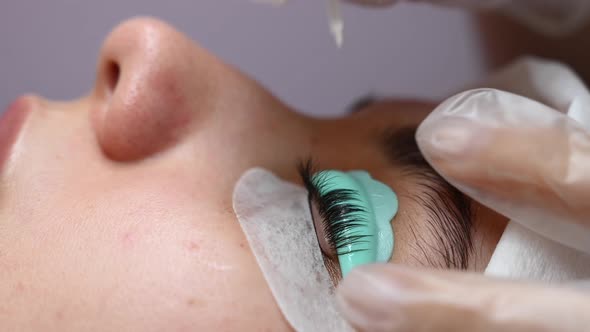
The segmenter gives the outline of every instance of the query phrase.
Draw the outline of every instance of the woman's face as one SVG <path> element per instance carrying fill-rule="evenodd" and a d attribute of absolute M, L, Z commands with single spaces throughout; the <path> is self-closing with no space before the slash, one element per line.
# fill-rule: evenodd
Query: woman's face
<path fill-rule="evenodd" d="M 13 103 L 0 126 L 2 172 L 0 210 L 0 326 L 9 331 L 69 331 L 90 330 L 113 331 L 276 331 L 289 329 L 274 300 L 232 210 L 232 189 L 242 172 L 258 165 L 298 184 L 297 163 L 311 156 L 320 169 L 364 169 L 396 190 L 400 198 L 400 211 L 393 221 L 396 237 L 393 261 L 405 264 L 483 271 L 505 224 L 502 218 L 466 199 L 433 175 L 416 150 L 412 131 L 434 106 L 415 102 L 379 101 L 349 116 L 338 120 L 317 120 L 297 114 L 247 77 L 224 64 L 165 23 L 150 19 L 137 19 L 122 24 L 109 35 L 101 51 L 95 87 L 88 96 L 69 102 L 52 102 L 26 95 Z"/>

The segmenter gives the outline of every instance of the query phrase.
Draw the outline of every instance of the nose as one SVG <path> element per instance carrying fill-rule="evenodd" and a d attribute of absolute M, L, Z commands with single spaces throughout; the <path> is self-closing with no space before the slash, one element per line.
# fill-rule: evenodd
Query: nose
<path fill-rule="evenodd" d="M 183 137 L 197 118 L 203 115 L 208 96 L 207 92 L 211 79 L 207 79 L 211 57 L 195 45 L 186 37 L 161 21 L 148 18 L 141 18 L 128 21 L 115 28 L 105 41 L 101 51 L 94 94 L 98 103 L 91 113 L 91 119 L 99 143 L 104 153 L 112 159 L 120 161 L 129 161 L 141 159 L 158 152 L 172 145 Z"/>

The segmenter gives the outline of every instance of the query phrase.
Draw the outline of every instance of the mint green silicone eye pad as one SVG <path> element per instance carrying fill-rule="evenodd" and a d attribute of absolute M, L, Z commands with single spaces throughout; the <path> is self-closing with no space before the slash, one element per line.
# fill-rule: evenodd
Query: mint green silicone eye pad
<path fill-rule="evenodd" d="M 359 170 L 355 171 L 344 172 L 333 170 L 324 170 L 309 176 L 309 167 L 305 175 L 306 170 L 302 170 L 302 176 L 308 190 L 314 223 L 322 251 L 330 257 L 331 253 L 337 255 L 343 278 L 355 267 L 360 265 L 381 262 L 386 262 L 391 258 L 394 244 L 394 237 L 391 222 L 398 209 L 398 201 L 397 196 L 389 186 L 372 178 L 368 172 Z"/>

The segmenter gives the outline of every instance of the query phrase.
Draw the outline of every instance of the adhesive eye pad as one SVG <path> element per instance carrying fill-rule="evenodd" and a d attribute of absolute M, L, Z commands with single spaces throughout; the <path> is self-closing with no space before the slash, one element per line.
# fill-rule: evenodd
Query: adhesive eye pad
<path fill-rule="evenodd" d="M 324 263 L 317 239 L 308 203 L 308 193 L 304 188 L 282 180 L 270 172 L 258 167 L 245 172 L 235 185 L 233 196 L 233 207 L 238 220 L 265 279 L 279 307 L 286 319 L 295 330 L 300 332 L 329 331 L 337 331 L 348 332 L 353 330 L 337 311 L 334 296 L 334 287 Z"/>
<path fill-rule="evenodd" d="M 349 220 L 337 220 L 342 233 L 339 238 L 350 239 L 343 245 L 338 245 L 337 252 L 343 278 L 354 268 L 360 265 L 381 262 L 386 262 L 391 258 L 394 244 L 394 237 L 391 222 L 398 210 L 398 202 L 397 195 L 386 185 L 372 178 L 367 171 L 353 171 L 345 172 L 330 170 L 317 172 L 312 178 L 321 196 L 335 190 L 345 190 L 356 195 L 350 198 L 350 202 L 345 201 L 338 203 L 348 205 L 355 208 L 355 213 L 346 216 Z M 328 224 L 335 221 L 327 220 Z"/>

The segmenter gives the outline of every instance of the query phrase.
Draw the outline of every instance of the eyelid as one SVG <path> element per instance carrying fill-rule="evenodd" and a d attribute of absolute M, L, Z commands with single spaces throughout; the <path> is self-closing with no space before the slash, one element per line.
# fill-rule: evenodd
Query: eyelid
<path fill-rule="evenodd" d="M 324 188 L 320 189 L 320 194 L 311 197 L 318 207 L 321 224 L 327 237 L 329 244 L 337 256 L 351 251 L 352 246 L 357 247 L 354 251 L 364 251 L 369 249 L 370 236 L 365 228 L 370 227 L 371 223 L 367 215 L 369 213 L 368 209 L 364 204 L 363 194 L 355 190 L 338 188 L 328 189 Z"/>
<path fill-rule="evenodd" d="M 399 128 L 388 128 L 383 131 L 379 143 L 385 156 L 389 159 L 391 166 L 395 167 L 413 182 L 418 190 L 407 197 L 412 201 L 417 202 L 428 216 L 424 221 L 430 225 L 429 230 L 433 231 L 432 238 L 437 239 L 437 243 L 429 245 L 435 249 L 432 254 L 440 257 L 444 264 L 440 267 L 449 268 L 466 269 L 469 264 L 470 257 L 474 249 L 473 236 L 473 221 L 477 212 L 472 206 L 472 200 L 453 187 L 438 174 L 423 157 L 415 139 L 416 127 L 401 127 Z"/>
<path fill-rule="evenodd" d="M 350 248 L 365 240 L 365 230 L 358 227 L 367 227 L 371 223 L 367 219 L 367 208 L 363 202 L 362 194 L 357 190 L 350 188 L 339 188 L 340 185 L 332 181 L 334 177 L 331 173 L 344 174 L 339 172 L 329 171 L 313 172 L 310 160 L 306 163 L 300 165 L 299 171 L 306 188 L 309 194 L 310 208 L 315 213 L 314 224 L 316 228 L 316 233 L 325 235 L 324 239 L 317 237 L 323 252 L 328 256 L 337 257 L 345 251 L 350 252 Z M 366 250 L 370 247 L 366 244 L 366 248 L 361 248 Z M 318 233 L 318 227 L 323 231 Z M 363 233 L 356 235 L 359 231 Z"/>
<path fill-rule="evenodd" d="M 344 172 L 335 170 L 326 170 L 310 175 L 310 167 L 300 169 L 302 177 L 310 194 L 309 199 L 317 235 L 323 252 L 331 256 L 337 255 L 341 270 L 343 276 L 357 266 L 372 263 L 388 261 L 392 256 L 394 239 L 391 221 L 398 210 L 397 196 L 390 187 L 376 180 L 366 171 L 361 170 Z M 325 244 L 326 240 L 330 246 L 328 250 Z M 324 232 L 318 232 L 319 227 Z"/>

